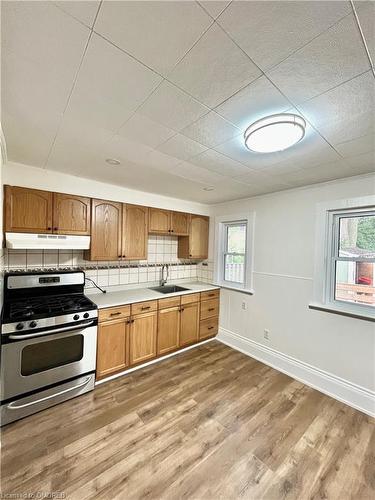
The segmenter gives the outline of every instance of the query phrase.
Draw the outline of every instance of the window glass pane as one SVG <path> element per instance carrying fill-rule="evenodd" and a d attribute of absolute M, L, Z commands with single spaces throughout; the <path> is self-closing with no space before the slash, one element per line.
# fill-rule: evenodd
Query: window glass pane
<path fill-rule="evenodd" d="M 244 283 L 245 255 L 225 255 L 224 276 L 224 280 L 236 283 Z"/>
<path fill-rule="evenodd" d="M 345 217 L 340 217 L 339 242 L 339 257 L 375 258 L 375 215 L 371 215 L 369 216 Z"/>
<path fill-rule="evenodd" d="M 231 225 L 227 226 L 227 253 L 245 253 L 246 249 L 246 224 L 240 224 L 236 225 Z"/>
<path fill-rule="evenodd" d="M 375 307 L 375 289 L 374 285 L 375 271 L 375 264 L 368 262 L 337 261 L 336 266 L 335 289 L 335 299 Z"/>

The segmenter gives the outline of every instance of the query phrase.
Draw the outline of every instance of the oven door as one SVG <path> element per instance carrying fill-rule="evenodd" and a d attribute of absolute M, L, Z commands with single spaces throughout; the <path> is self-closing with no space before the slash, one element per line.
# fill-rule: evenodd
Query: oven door
<path fill-rule="evenodd" d="M 95 370 L 96 360 L 97 325 L 88 327 L 77 328 L 59 333 L 48 333 L 17 336 L 22 339 L 1 345 L 1 397 L 2 401 L 71 379 L 78 376 Z"/>

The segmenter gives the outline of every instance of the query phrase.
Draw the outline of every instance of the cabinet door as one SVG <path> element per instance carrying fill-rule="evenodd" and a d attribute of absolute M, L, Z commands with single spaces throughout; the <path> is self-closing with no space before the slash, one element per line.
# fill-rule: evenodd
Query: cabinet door
<path fill-rule="evenodd" d="M 201 216 L 191 215 L 190 232 L 190 249 L 189 258 L 197 258 L 204 259 L 208 258 L 208 245 L 209 223 L 209 217 Z"/>
<path fill-rule="evenodd" d="M 129 260 L 134 259 L 139 260 L 143 260 L 147 259 L 148 238 L 148 208 L 146 207 L 134 205 L 124 204 L 123 207 L 122 253 L 122 257 Z"/>
<path fill-rule="evenodd" d="M 57 234 L 90 235 L 91 203 L 91 199 L 86 197 L 77 196 L 65 194 L 54 193 L 53 198 L 53 232 Z"/>
<path fill-rule="evenodd" d="M 166 210 L 153 208 L 149 208 L 149 226 L 148 230 L 150 233 L 163 234 L 170 234 L 170 211 Z"/>
<path fill-rule="evenodd" d="M 185 236 L 189 234 L 189 214 L 178 212 L 171 212 L 171 233 L 172 233 L 179 236 Z"/>
<path fill-rule="evenodd" d="M 41 233 L 52 233 L 52 206 L 53 194 L 50 192 L 19 187 L 5 186 L 5 231 L 10 232 Z"/>
<path fill-rule="evenodd" d="M 193 343 L 198 341 L 199 329 L 199 303 L 193 303 L 181 306 L 181 315 L 180 336 L 180 340 L 179 344 L 181 347 L 185 345 Z"/>
<path fill-rule="evenodd" d="M 146 313 L 134 316 L 131 321 L 130 330 L 130 363 L 131 365 L 147 361 L 155 357 L 157 348 L 156 344 L 157 338 L 157 311 Z"/>
<path fill-rule="evenodd" d="M 90 260 L 117 260 L 121 254 L 121 233 L 122 211 L 122 204 L 110 201 L 96 200 L 92 200 L 91 245 L 90 251 L 85 255 L 89 255 Z"/>
<path fill-rule="evenodd" d="M 174 307 L 158 311 L 158 324 L 157 347 L 157 354 L 160 355 L 165 354 L 178 348 L 179 344 L 180 316 L 180 307 Z"/>
<path fill-rule="evenodd" d="M 98 330 L 97 353 L 97 365 L 96 378 L 102 378 L 116 372 L 126 369 L 129 365 L 129 352 L 128 323 L 129 319 L 123 319 L 121 320 L 109 321 L 99 325 Z"/>

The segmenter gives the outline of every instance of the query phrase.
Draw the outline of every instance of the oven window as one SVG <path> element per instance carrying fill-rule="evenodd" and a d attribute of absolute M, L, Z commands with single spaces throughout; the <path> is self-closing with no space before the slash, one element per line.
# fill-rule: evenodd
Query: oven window
<path fill-rule="evenodd" d="M 68 337 L 37 343 L 27 346 L 22 350 L 21 369 L 21 375 L 26 376 L 34 374 L 81 360 L 83 356 L 84 339 L 83 335 L 76 335 Z"/>

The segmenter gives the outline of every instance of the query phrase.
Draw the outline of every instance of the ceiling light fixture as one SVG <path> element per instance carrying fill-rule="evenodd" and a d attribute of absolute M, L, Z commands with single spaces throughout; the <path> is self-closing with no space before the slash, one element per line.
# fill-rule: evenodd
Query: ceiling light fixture
<path fill-rule="evenodd" d="M 111 158 L 109 158 L 105 160 L 108 164 L 115 166 L 120 165 L 121 162 L 119 160 Z"/>
<path fill-rule="evenodd" d="M 302 117 L 294 114 L 285 114 L 273 115 L 263 118 L 255 122 L 247 128 L 244 134 L 245 144 L 250 151 L 261 153 L 270 153 L 284 150 L 296 144 L 304 138 L 306 123 Z"/>

